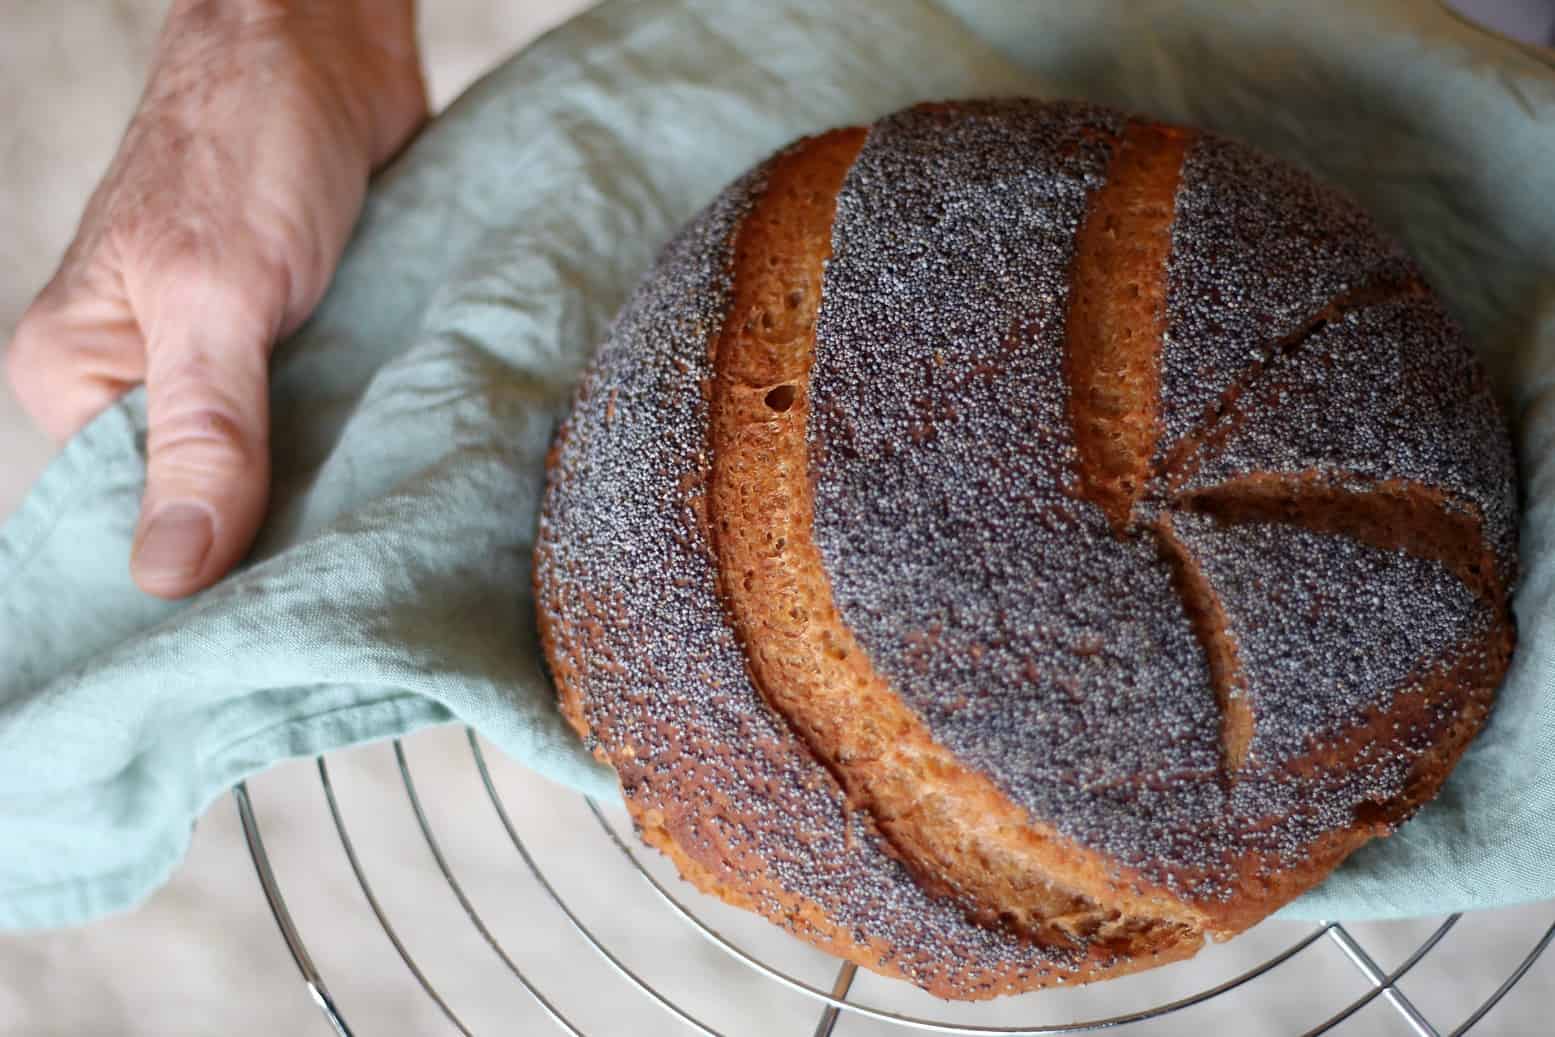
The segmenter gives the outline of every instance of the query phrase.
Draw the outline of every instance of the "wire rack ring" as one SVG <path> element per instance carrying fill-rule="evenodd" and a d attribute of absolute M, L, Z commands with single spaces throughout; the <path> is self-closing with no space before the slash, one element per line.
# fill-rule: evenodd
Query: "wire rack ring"
<path fill-rule="evenodd" d="M 1322 922 L 1256 965 L 1224 981 L 1145 1008 L 1114 1015 L 1024 1027 L 988 1026 L 893 1011 L 850 998 L 856 966 L 843 962 L 830 986 L 824 989 L 773 966 L 708 925 L 690 903 L 698 894 L 680 897 L 644 865 L 637 850 L 592 800 L 584 801 L 606 842 L 614 847 L 662 905 L 720 952 L 764 979 L 812 1001 L 815 1010 L 814 1037 L 830 1037 L 845 1014 L 868 1019 L 906 1033 L 1017 1037 L 1086 1032 L 1157 1021 L 1277 974 L 1279 969 L 1325 938 L 1337 946 L 1365 979 L 1368 989 L 1306 1032 L 1312 1035 L 1332 1032 L 1380 997 L 1418 1037 L 1458 1037 L 1474 1028 L 1528 973 L 1555 938 L 1555 922 L 1545 929 L 1490 995 L 1447 1030 L 1428 1018 L 1397 985 L 1455 928 L 1462 915 L 1449 916 L 1391 971 L 1385 971 L 1351 931 L 1338 922 Z M 473 729 L 465 729 L 471 761 L 499 823 L 526 870 L 578 940 L 646 1001 L 690 1033 L 719 1037 L 726 1035 L 657 987 L 613 950 L 560 890 L 520 834 Z M 474 904 L 444 852 L 418 789 L 402 740 L 391 743 L 400 783 L 435 866 L 478 935 L 514 980 L 561 1032 L 582 1036 L 586 1032 L 524 972 Z M 246 784 L 239 783 L 232 791 L 247 845 L 262 890 L 306 988 L 338 1035 L 350 1037 L 354 1032 L 303 941 L 272 868 L 253 799 Z M 352 836 L 324 756 L 316 759 L 318 781 L 350 870 L 378 924 L 412 978 L 456 1032 L 469 1036 L 474 1032 L 422 970 L 376 894 Z"/>

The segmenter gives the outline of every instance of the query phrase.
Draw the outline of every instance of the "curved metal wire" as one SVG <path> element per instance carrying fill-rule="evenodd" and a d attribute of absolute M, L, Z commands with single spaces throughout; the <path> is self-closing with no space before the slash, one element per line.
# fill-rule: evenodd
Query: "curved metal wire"
<path fill-rule="evenodd" d="M 1451 1033 L 1450 1037 L 1460 1037 L 1476 1025 L 1523 979 L 1534 964 L 1555 939 L 1555 924 L 1552 924 L 1516 968 L 1493 994 L 1474 1011 L 1467 1020 Z"/>
<path fill-rule="evenodd" d="M 1342 925 L 1330 922 L 1329 934 L 1352 962 L 1389 1001 L 1419 1037 L 1440 1037 L 1439 1033 L 1402 992 L 1393 986 L 1372 958 Z"/>
<path fill-rule="evenodd" d="M 270 907 L 272 915 L 311 996 L 339 1037 L 352 1037 L 351 1031 L 338 1009 L 297 930 L 273 872 L 263 842 L 260 829 L 245 782 L 239 782 L 232 790 L 248 850 L 263 892 Z"/>
<path fill-rule="evenodd" d="M 664 996 L 617 958 L 578 917 L 567 902 L 556 891 L 518 835 L 495 787 L 473 729 L 467 728 L 467 735 L 481 780 L 504 828 L 518 853 L 539 884 L 561 910 L 576 931 L 613 969 L 666 1010 L 707 1037 L 724 1037 L 719 1033 Z"/>
<path fill-rule="evenodd" d="M 471 922 L 508 969 L 551 1019 L 575 1037 L 586 1037 L 521 971 L 487 927 L 453 874 L 432 831 L 416 790 L 400 738 L 394 739 L 393 746 L 402 781 L 417 821 L 430 851 L 440 871 Z"/>
<path fill-rule="evenodd" d="M 423 989 L 455 1027 L 466 1037 L 474 1036 L 428 980 L 402 942 L 376 898 L 361 866 L 341 815 L 323 756 L 317 759 L 318 771 L 332 818 L 353 873 L 381 927 L 404 963 Z"/>
<path fill-rule="evenodd" d="M 1370 990 L 1320 1025 L 1307 1032 L 1303 1037 L 1315 1037 L 1329 1032 L 1369 1004 L 1386 990 L 1391 988 L 1434 948 L 1462 917 L 1461 913 L 1452 915 L 1440 926 L 1397 968 L 1385 978 L 1385 983 Z"/>
<path fill-rule="evenodd" d="M 966 1025 L 905 1015 L 846 1000 L 856 968 L 844 963 L 830 991 L 815 987 L 756 958 L 708 926 L 654 877 L 593 800 L 584 800 L 605 834 L 670 911 L 744 966 L 824 1006 L 814 1037 L 830 1037 L 842 1014 L 851 1013 L 906 1028 L 930 1033 L 1016 1037 L 1095 1031 L 1159 1018 L 1215 998 L 1271 972 L 1327 935 L 1371 982 L 1371 989 L 1309 1032 L 1308 1037 L 1333 1031 L 1378 997 L 1383 997 L 1418 1034 L 1434 1037 L 1439 1033 L 1397 987 L 1398 982 L 1425 958 L 1460 920 L 1459 914 L 1449 917 L 1394 970 L 1385 974 L 1350 932 L 1337 923 L 1324 923 L 1274 956 L 1224 982 L 1178 1000 L 1111 1017 L 1028 1028 Z M 465 730 L 477 770 L 502 826 L 535 880 L 581 937 L 616 973 L 692 1030 L 709 1037 L 722 1036 L 657 989 L 618 958 L 584 922 L 548 878 L 519 835 L 497 789 L 474 730 Z M 233 789 L 250 856 L 277 925 L 311 995 L 339 1036 L 350 1037 L 350 1031 L 301 939 L 269 863 L 247 786 L 240 784 Z M 570 1034 L 583 1034 L 519 969 L 481 917 L 445 858 L 415 784 L 402 742 L 394 740 L 393 749 L 407 797 L 437 867 L 477 931 L 549 1017 Z M 317 760 L 320 781 L 347 859 L 375 917 L 414 978 L 462 1034 L 470 1033 L 416 964 L 374 894 L 348 833 L 324 758 Z M 1448 1036 L 1459 1037 L 1478 1025 L 1525 976 L 1555 940 L 1555 925 L 1549 926 L 1505 981 Z"/>
<path fill-rule="evenodd" d="M 1094 1031 L 1158 1018 L 1198 1004 L 1243 985 L 1269 972 L 1316 942 L 1331 926 L 1325 924 L 1259 965 L 1221 984 L 1181 999 L 1133 1012 L 1100 1019 L 1027 1028 L 960 1025 L 887 1011 L 839 999 L 753 957 L 701 921 L 644 868 L 634 853 L 605 818 L 594 801 L 589 799 L 588 804 L 596 819 L 615 845 L 631 862 L 660 898 L 680 917 L 722 950 L 763 975 L 793 990 L 841 1010 L 900 1026 L 929 1032 L 973 1037 L 995 1034 L 1005 1037 L 1046 1037 L 1050 1035 Z"/>

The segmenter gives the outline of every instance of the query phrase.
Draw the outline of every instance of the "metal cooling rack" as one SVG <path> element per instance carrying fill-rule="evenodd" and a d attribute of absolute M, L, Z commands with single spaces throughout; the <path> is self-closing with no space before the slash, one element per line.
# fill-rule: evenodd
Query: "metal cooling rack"
<path fill-rule="evenodd" d="M 1527 974 L 1555 939 L 1555 922 L 1543 930 L 1490 995 L 1456 1021 L 1427 1018 L 1398 983 L 1447 938 L 1463 916 L 1446 917 L 1398 966 L 1385 971 L 1351 929 L 1332 921 L 1307 927 L 1298 937 L 1247 970 L 1169 1000 L 1120 1014 L 1017 1027 L 969 1023 L 958 1005 L 934 1001 L 935 1014 L 910 1014 L 881 1007 L 866 999 L 850 1000 L 856 966 L 842 963 L 828 988 L 806 982 L 716 930 L 703 916 L 722 907 L 685 884 L 659 879 L 645 863 L 638 842 L 592 800 L 585 800 L 602 848 L 613 847 L 654 896 L 643 901 L 642 911 L 653 910 L 653 901 L 744 968 L 810 1003 L 809 1017 L 796 1031 L 823 1037 L 846 1034 L 853 1018 L 875 1024 L 870 1032 L 976 1035 L 1040 1035 L 1085 1032 L 1130 1025 L 1133 1032 L 1237 991 L 1247 992 L 1280 982 L 1280 968 L 1326 940 L 1338 948 L 1365 980 L 1365 990 L 1305 1033 L 1334 1032 L 1378 999 L 1389 1006 L 1406 1031 L 1423 1037 L 1456 1037 L 1476 1027 Z M 466 728 L 470 762 L 523 869 L 561 917 L 535 923 L 525 938 L 559 941 L 555 932 L 572 931 L 571 954 L 596 954 L 618 981 L 639 996 L 646 1011 L 658 1011 L 682 1032 L 718 1037 L 736 1031 L 718 1030 L 684 1004 L 684 999 L 634 968 L 588 920 L 589 907 L 566 895 L 521 835 L 508 804 L 517 801 L 511 788 L 505 800 L 477 734 Z M 399 781 L 434 866 L 478 935 L 516 985 L 564 1032 L 581 1036 L 585 1031 L 520 966 L 471 898 L 437 837 L 402 741 L 391 743 Z M 339 1036 L 353 1035 L 347 1010 L 337 1003 L 302 939 L 267 855 L 255 803 L 245 783 L 232 791 L 262 890 L 309 993 Z M 372 886 L 324 757 L 315 760 L 321 789 L 348 865 L 372 915 L 413 979 L 442 1013 L 453 1031 L 471 1036 L 470 1025 L 428 977 Z M 875 977 L 878 989 L 907 985 Z"/>

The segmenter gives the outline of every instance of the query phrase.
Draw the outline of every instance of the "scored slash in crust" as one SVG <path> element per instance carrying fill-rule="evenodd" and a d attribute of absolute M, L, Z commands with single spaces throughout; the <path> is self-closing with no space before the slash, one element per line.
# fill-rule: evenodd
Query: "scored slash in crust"
<path fill-rule="evenodd" d="M 1182 957 L 1269 914 L 1432 795 L 1486 712 L 1513 644 L 1507 602 L 1515 571 L 1511 459 L 1504 428 L 1472 356 L 1406 261 L 1350 203 L 1291 169 L 1214 136 L 1138 122 L 1090 105 L 1007 101 L 926 106 L 800 142 L 734 185 L 668 247 L 603 344 L 555 449 L 535 568 L 543 640 L 565 713 L 618 775 L 638 826 L 697 885 L 866 966 L 958 999 L 1099 979 Z"/>

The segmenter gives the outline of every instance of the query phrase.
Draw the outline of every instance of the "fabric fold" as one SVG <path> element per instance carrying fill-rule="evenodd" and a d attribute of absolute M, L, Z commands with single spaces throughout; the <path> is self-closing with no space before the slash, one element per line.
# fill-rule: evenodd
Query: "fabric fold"
<path fill-rule="evenodd" d="M 1478 344 L 1517 420 L 1525 498 L 1519 653 L 1494 717 L 1438 800 L 1393 838 L 1369 847 L 1286 913 L 1298 917 L 1394 917 L 1555 897 L 1555 637 L 1554 412 L 1548 398 L 1555 367 L 1555 144 L 1555 71 L 1540 55 L 1469 28 L 1432 3 L 1372 0 L 1315 16 L 1266 0 L 1239 6 L 1110 0 L 1091 4 L 908 0 L 843 6 L 812 0 L 727 4 L 714 0 L 616 0 L 558 28 L 475 85 L 377 179 L 347 256 L 319 313 L 273 356 L 275 493 L 252 559 L 213 590 L 175 605 L 139 595 L 125 565 L 144 473 L 145 400 L 139 391 L 110 408 L 69 444 L 0 533 L 0 928 L 70 925 L 136 903 L 171 874 L 200 811 L 234 782 L 274 762 L 457 719 L 554 781 L 594 796 L 615 796 L 613 777 L 586 754 L 556 712 L 535 636 L 529 560 L 550 437 L 583 364 L 659 245 L 734 176 L 801 133 L 870 119 L 920 99 L 1020 94 L 1082 96 L 1226 132 L 1308 165 L 1354 192 L 1411 249 Z"/>

